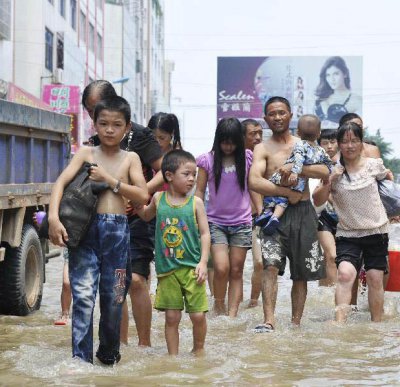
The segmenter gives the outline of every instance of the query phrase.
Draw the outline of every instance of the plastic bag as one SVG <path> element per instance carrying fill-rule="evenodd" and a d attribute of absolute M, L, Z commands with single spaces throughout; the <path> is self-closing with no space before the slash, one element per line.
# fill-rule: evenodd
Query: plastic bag
<path fill-rule="evenodd" d="M 386 211 L 388 218 L 394 217 L 400 215 L 400 187 L 392 181 L 388 180 L 382 180 L 378 182 L 378 188 L 381 199 Z"/>

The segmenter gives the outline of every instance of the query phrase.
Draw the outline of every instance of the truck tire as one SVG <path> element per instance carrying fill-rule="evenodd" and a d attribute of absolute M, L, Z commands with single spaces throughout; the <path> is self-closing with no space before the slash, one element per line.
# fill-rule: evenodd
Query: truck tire
<path fill-rule="evenodd" d="M 44 265 L 41 244 L 37 233 L 34 227 L 30 225 L 24 225 L 22 232 L 21 244 L 18 248 L 7 248 L 4 261 L 0 263 L 0 313 L 21 316 L 25 316 L 40 308 L 43 290 L 44 274 Z"/>

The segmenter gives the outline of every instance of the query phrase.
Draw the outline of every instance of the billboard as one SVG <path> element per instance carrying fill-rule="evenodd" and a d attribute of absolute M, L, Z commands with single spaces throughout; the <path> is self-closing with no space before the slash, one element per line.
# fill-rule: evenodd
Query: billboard
<path fill-rule="evenodd" d="M 297 127 L 298 118 L 304 114 L 316 114 L 321 120 L 323 129 L 338 127 L 339 118 L 348 112 L 352 112 L 362 115 L 362 56 L 271 56 L 269 57 L 218 57 L 217 98 L 217 116 L 218 120 L 224 117 L 235 117 L 241 120 L 251 118 L 258 120 L 265 126 L 263 108 L 267 100 L 272 96 L 281 96 L 287 98 L 292 106 L 293 118 L 291 122 L 291 128 Z"/>

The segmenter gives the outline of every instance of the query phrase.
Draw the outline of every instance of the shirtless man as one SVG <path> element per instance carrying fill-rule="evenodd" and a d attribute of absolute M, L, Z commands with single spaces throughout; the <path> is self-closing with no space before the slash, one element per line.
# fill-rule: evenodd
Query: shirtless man
<path fill-rule="evenodd" d="M 69 250 L 69 273 L 73 299 L 72 330 L 72 356 L 93 364 L 93 312 L 98 286 L 100 295 L 99 347 L 96 355 L 102 363 L 111 365 L 120 361 L 120 326 L 122 307 L 125 295 L 127 261 L 129 257 L 129 229 L 127 217 L 125 213 L 126 207 L 125 198 L 139 204 L 146 204 L 148 200 L 148 192 L 139 157 L 136 153 L 120 150 L 120 142 L 130 129 L 130 107 L 126 100 L 121 97 L 115 96 L 97 103 L 94 112 L 94 125 L 98 133 L 100 145 L 95 147 L 81 147 L 55 183 L 50 200 L 49 213 L 49 238 L 55 245 L 64 246 L 68 241 L 68 233 L 59 218 L 59 206 L 65 188 L 72 180 L 85 162 L 98 164 L 91 167 L 89 178 L 94 181 L 107 183 L 109 188 L 100 194 L 97 209 L 97 213 L 78 247 Z"/>
<path fill-rule="evenodd" d="M 272 332 L 275 327 L 275 309 L 278 289 L 277 280 L 278 272 L 284 268 L 286 256 L 290 261 L 291 278 L 293 282 L 291 294 L 292 302 L 292 320 L 293 325 L 299 325 L 303 313 L 307 292 L 307 281 L 317 280 L 325 277 L 324 259 L 317 239 L 317 217 L 309 198 L 309 191 L 308 186 L 302 194 L 289 188 L 276 185 L 267 179 L 278 169 L 286 178 L 290 172 L 291 165 L 282 166 L 291 153 L 295 143 L 301 140 L 290 134 L 289 125 L 292 115 L 290 104 L 284 97 L 271 97 L 266 103 L 264 111 L 265 115 L 264 119 L 273 133 L 271 138 L 264 143 L 257 145 L 254 150 L 253 159 L 253 164 L 250 171 L 249 188 L 265 196 L 286 196 L 292 204 L 287 209 L 281 219 L 281 223 L 277 231 L 272 235 L 260 235 L 264 269 L 262 292 L 264 315 L 264 322 L 255 328 L 255 332 Z M 329 169 L 324 165 L 304 166 L 302 173 L 303 177 L 326 179 L 329 175 Z"/>

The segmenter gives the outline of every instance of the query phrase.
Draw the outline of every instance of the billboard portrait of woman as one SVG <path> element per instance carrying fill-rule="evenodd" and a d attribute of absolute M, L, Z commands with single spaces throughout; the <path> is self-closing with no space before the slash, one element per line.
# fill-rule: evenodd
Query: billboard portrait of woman
<path fill-rule="evenodd" d="M 338 56 L 334 56 L 327 59 L 321 69 L 319 76 L 320 80 L 315 92 L 316 97 L 314 110 L 316 115 L 320 118 L 323 128 L 337 128 L 340 118 L 347 113 L 354 113 L 361 114 L 362 104 L 362 97 L 353 92 L 351 88 L 350 72 L 343 58 Z"/>

